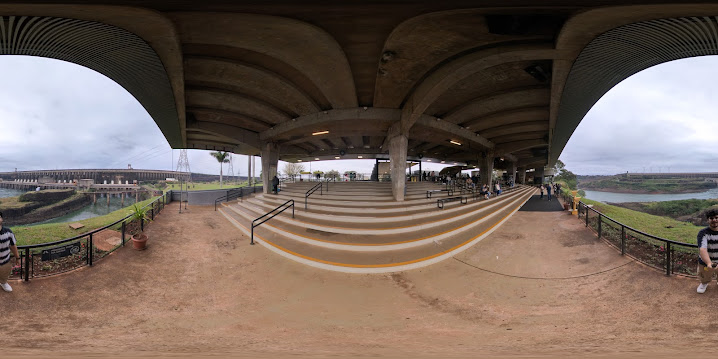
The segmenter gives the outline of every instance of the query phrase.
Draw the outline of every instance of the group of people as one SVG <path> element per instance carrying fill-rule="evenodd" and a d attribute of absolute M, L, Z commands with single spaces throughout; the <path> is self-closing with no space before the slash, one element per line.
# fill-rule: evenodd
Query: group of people
<path fill-rule="evenodd" d="M 552 190 L 554 194 L 558 194 L 560 192 L 561 186 L 559 183 L 547 183 L 543 185 L 538 185 L 540 192 L 540 199 L 543 199 L 545 193 L 547 194 L 547 198 L 549 201 L 552 200 Z"/>

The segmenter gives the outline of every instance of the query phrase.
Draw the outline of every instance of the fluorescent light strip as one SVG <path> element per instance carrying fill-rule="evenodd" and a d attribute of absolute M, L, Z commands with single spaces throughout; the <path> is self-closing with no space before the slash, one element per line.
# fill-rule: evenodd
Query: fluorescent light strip
<path fill-rule="evenodd" d="M 318 135 L 327 134 L 330 132 L 327 130 L 323 131 L 321 131 L 312 133 L 312 135 Z"/>

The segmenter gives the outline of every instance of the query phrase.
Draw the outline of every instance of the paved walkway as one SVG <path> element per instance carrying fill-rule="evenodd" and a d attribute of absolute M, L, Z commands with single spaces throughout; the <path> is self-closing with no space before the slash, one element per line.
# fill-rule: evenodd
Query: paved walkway
<path fill-rule="evenodd" d="M 518 212 L 492 235 L 456 257 L 422 269 L 383 275 L 360 275 L 329 272 L 289 261 L 260 246 L 249 246 L 249 240 L 210 207 L 191 206 L 179 214 L 174 203 L 148 227 L 149 248 L 141 253 L 125 247 L 92 267 L 51 278 L 13 283 L 14 293 L 0 292 L 3 308 L 0 329 L 9 336 L 3 341 L 3 357 L 125 357 L 158 356 L 214 357 L 219 354 L 240 357 L 461 357 L 529 355 L 543 357 L 562 355 L 648 357 L 681 353 L 710 353 L 716 345 L 708 333 L 718 319 L 718 311 L 714 310 L 718 289 L 714 283 L 704 295 L 695 294 L 696 280 L 665 275 L 630 261 L 599 240 L 568 212 Z"/>

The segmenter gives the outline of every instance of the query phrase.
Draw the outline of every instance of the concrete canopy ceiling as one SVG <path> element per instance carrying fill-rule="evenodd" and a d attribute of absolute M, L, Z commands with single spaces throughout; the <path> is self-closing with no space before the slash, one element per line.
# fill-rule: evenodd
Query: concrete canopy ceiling
<path fill-rule="evenodd" d="M 22 54 L 58 58 L 92 68 L 113 79 L 133 94 L 152 116 L 172 147 L 223 150 L 258 156 L 264 143 L 276 143 L 281 161 L 345 158 L 388 158 L 387 136 L 395 126 L 408 138 L 408 158 L 476 164 L 487 155 L 503 157 L 524 166 L 553 165 L 584 114 L 610 88 L 627 77 L 650 66 L 680 58 L 718 53 L 718 2 L 707 1 L 688 5 L 666 1 L 557 1 L 485 0 L 407 1 L 225 1 L 87 0 L 65 4 L 56 1 L 0 2 L 0 54 Z"/>

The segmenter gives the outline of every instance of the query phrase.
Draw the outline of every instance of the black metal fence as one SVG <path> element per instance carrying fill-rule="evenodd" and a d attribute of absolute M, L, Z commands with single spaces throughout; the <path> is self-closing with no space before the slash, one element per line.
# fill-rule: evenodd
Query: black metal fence
<path fill-rule="evenodd" d="M 14 268 L 10 279 L 20 279 L 28 281 L 32 278 L 44 277 L 59 274 L 82 267 L 92 265 L 117 249 L 125 245 L 127 241 L 126 235 L 130 232 L 129 227 L 138 226 L 143 229 L 144 223 L 132 223 L 131 214 L 119 220 L 103 227 L 74 237 L 48 243 L 17 246 L 21 259 L 21 266 Z M 160 213 L 171 200 L 171 196 L 168 192 L 144 207 L 148 212 L 150 219 L 154 220 L 155 216 Z M 101 231 L 103 235 L 102 245 L 95 240 Z M 107 238 L 108 233 L 114 236 Z"/>
<path fill-rule="evenodd" d="M 584 222 L 586 226 L 592 228 L 599 238 L 603 239 L 620 251 L 622 255 L 627 255 L 649 266 L 663 271 L 668 275 L 675 274 L 691 276 L 697 276 L 697 244 L 685 243 L 662 238 L 643 232 L 623 224 L 605 215 L 583 202 L 579 202 L 577 207 L 578 217 Z M 564 192 L 562 195 L 567 203 L 573 203 L 574 197 Z"/>

